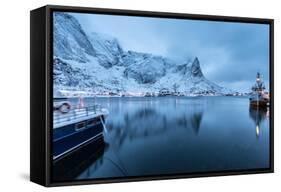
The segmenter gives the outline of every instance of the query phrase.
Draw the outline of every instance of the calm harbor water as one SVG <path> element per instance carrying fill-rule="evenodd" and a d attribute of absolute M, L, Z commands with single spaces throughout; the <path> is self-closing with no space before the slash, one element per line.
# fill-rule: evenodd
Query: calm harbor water
<path fill-rule="evenodd" d="M 106 129 L 104 132 L 104 139 L 106 144 L 106 148 L 98 158 L 92 162 L 88 163 L 86 168 L 83 169 L 75 179 L 83 179 L 151 175 L 217 171 L 254 169 L 259 168 L 269 168 L 269 115 L 267 111 L 257 111 L 249 109 L 249 102 L 247 97 L 171 97 L 117 98 L 96 98 L 96 102 L 109 110 L 109 115 L 106 119 Z M 92 103 L 94 99 L 85 99 L 86 104 Z"/>

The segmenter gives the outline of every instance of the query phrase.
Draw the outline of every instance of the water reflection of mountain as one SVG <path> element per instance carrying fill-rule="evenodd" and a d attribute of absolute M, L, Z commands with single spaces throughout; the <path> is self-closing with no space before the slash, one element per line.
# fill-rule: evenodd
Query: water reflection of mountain
<path fill-rule="evenodd" d="M 112 139 L 117 145 L 121 146 L 123 142 L 127 139 L 131 140 L 140 138 L 158 136 L 164 134 L 169 131 L 173 131 L 176 129 L 192 129 L 195 135 L 199 133 L 203 115 L 203 109 L 200 107 L 193 107 L 188 110 L 182 111 L 176 113 L 172 110 L 171 113 L 164 112 L 155 108 L 149 107 L 145 106 L 147 107 L 140 108 L 132 113 L 133 112 L 126 112 L 123 116 L 123 121 L 118 120 L 118 122 L 113 120 L 107 122 L 107 128 Z"/>
<path fill-rule="evenodd" d="M 251 118 L 254 122 L 256 127 L 255 126 L 256 132 L 256 133 L 257 138 L 260 134 L 260 126 L 261 122 L 262 122 L 267 118 L 268 114 L 268 109 L 266 108 L 261 108 L 259 109 L 255 108 L 251 108 L 250 106 L 249 113 L 249 114 Z"/>

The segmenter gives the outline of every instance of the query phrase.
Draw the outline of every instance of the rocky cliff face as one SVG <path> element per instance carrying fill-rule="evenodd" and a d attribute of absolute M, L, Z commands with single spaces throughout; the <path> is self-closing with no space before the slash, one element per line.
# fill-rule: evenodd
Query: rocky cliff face
<path fill-rule="evenodd" d="M 90 37 L 91 44 L 93 45 L 96 55 L 97 59 L 98 57 L 99 64 L 106 68 L 109 68 L 113 66 L 113 65 L 117 65 L 121 63 L 122 63 L 122 56 L 124 52 L 119 44 L 117 39 L 107 36 L 95 33 L 96 32 L 94 32 L 89 35 Z"/>
<path fill-rule="evenodd" d="M 89 40 L 88 37 L 82 29 L 78 21 L 72 16 L 65 13 L 56 12 L 54 15 L 54 24 L 53 28 L 54 32 L 53 36 L 54 40 L 53 39 L 54 47 L 54 56 L 60 57 L 64 59 L 78 61 L 82 63 L 88 62 L 87 55 L 95 56 L 95 52 L 92 44 Z"/>
<path fill-rule="evenodd" d="M 90 34 L 86 34 L 77 20 L 71 15 L 64 13 L 55 13 L 54 18 L 54 87 L 58 90 L 91 90 L 96 93 L 113 92 L 118 92 L 134 94 L 134 93 L 157 92 L 163 88 L 188 94 L 225 94 L 231 92 L 206 79 L 202 71 L 198 57 L 193 60 L 189 60 L 185 63 L 177 63 L 167 58 L 161 56 L 157 56 L 147 53 L 142 53 L 131 51 L 124 51 L 116 38 L 110 37 L 100 34 L 94 32 Z"/>

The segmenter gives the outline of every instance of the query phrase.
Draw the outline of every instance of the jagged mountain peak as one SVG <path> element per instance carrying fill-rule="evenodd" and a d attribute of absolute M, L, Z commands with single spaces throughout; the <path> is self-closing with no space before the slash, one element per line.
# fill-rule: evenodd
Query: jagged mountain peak
<path fill-rule="evenodd" d="M 197 77 L 203 77 L 203 74 L 201 69 L 200 64 L 198 57 L 195 57 L 194 61 L 192 62 L 191 69 L 192 76 Z"/>
<path fill-rule="evenodd" d="M 200 65 L 198 57 L 195 57 L 193 63 L 193 64 L 197 64 Z"/>

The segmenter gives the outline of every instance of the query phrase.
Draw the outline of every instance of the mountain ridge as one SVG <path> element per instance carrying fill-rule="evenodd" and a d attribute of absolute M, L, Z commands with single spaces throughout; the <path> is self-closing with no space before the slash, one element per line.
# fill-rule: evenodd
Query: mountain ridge
<path fill-rule="evenodd" d="M 147 92 L 157 93 L 161 89 L 165 88 L 171 91 L 183 93 L 185 95 L 197 94 L 216 95 L 231 93 L 232 91 L 222 87 L 206 79 L 201 68 L 199 59 L 196 56 L 193 61 L 189 60 L 185 63 L 179 64 L 165 57 L 151 54 L 132 51 L 124 51 L 117 39 L 101 35 L 96 32 L 90 34 L 86 34 L 82 27 L 74 16 L 64 13 L 56 13 L 54 17 L 54 83 L 55 93 L 62 91 L 82 90 L 101 95 L 112 93 L 117 94 L 121 93 L 127 95 L 143 95 Z"/>

